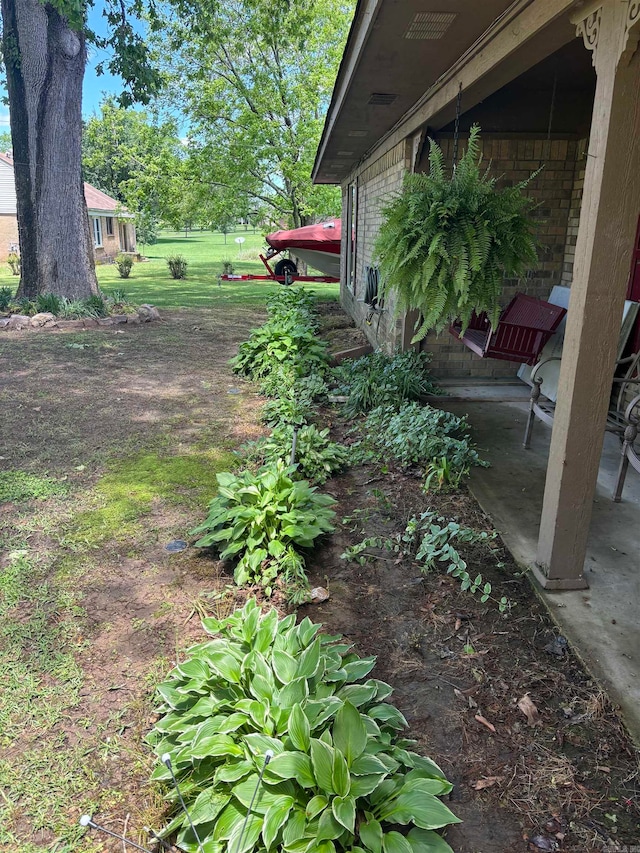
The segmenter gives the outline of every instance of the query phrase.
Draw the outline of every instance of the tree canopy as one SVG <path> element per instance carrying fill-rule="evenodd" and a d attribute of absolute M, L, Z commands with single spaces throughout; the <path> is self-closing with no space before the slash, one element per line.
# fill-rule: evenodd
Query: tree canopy
<path fill-rule="evenodd" d="M 225 197 L 250 210 L 260 203 L 273 221 L 287 220 L 296 227 L 339 212 L 339 193 L 333 188 L 311 184 L 311 169 L 353 9 L 353 3 L 328 0 L 229 0 L 223 4 L 214 0 L 172 0 L 171 11 L 162 23 L 168 101 L 180 108 L 190 126 L 190 148 L 203 184 L 220 189 Z"/>

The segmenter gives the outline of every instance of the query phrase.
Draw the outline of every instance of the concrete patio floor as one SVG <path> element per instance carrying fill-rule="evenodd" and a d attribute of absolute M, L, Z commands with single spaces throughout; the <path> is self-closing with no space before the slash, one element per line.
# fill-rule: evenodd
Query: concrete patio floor
<path fill-rule="evenodd" d="M 607 434 L 601 464 L 585 566 L 589 589 L 579 591 L 545 592 L 536 587 L 562 631 L 591 672 L 621 708 L 629 730 L 636 741 L 640 743 L 640 477 L 631 469 L 628 474 L 621 504 L 612 503 L 611 494 L 619 460 L 619 441 Z M 488 393 L 482 392 L 463 402 L 448 401 L 444 406 L 457 414 L 467 414 L 482 456 L 492 464 L 490 468 L 474 470 L 471 477 L 471 489 L 485 512 L 490 515 L 516 560 L 525 566 L 531 566 L 535 559 L 551 430 L 539 421 L 535 423 L 531 448 L 524 451 L 522 443 L 528 407 L 524 402 L 485 402 Z"/>

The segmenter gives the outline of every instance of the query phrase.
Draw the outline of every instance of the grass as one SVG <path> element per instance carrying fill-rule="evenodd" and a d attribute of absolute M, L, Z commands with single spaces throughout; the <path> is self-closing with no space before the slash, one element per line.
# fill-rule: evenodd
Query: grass
<path fill-rule="evenodd" d="M 137 304 L 150 303 L 162 308 L 193 307 L 213 308 L 232 305 L 261 305 L 268 295 L 277 291 L 282 285 L 264 282 L 217 282 L 224 260 L 231 260 L 236 274 L 265 274 L 265 268 L 258 256 L 266 245 L 261 233 L 238 231 L 226 235 L 226 245 L 224 235 L 218 232 L 196 231 L 185 237 L 183 232 L 163 232 L 155 245 L 138 247 L 148 261 L 133 266 L 130 277 L 125 280 L 121 279 L 114 264 L 97 266 L 97 276 L 101 288 L 106 294 L 115 289 L 124 289 L 128 299 Z M 175 254 L 182 254 L 188 261 L 187 279 L 174 281 L 169 274 L 165 258 Z M 318 283 L 307 286 L 322 298 L 338 298 L 339 288 L 337 284 Z M 0 270 L 0 286 L 17 287 L 18 279 L 11 275 L 8 265 L 4 264 Z M 246 241 L 240 245 L 235 242 L 236 238 L 242 238 Z"/>

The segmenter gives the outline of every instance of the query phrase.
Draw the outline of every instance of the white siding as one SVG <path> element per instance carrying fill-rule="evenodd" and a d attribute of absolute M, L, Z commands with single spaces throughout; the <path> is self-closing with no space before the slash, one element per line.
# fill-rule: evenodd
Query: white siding
<path fill-rule="evenodd" d="M 0 161 L 0 214 L 16 214 L 16 200 L 14 176 L 14 171 L 12 166 Z"/>

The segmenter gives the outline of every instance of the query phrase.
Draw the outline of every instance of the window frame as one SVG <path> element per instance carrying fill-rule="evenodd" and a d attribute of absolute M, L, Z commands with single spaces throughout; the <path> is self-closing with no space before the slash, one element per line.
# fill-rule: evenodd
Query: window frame
<path fill-rule="evenodd" d="M 93 230 L 94 248 L 99 248 L 103 247 L 103 238 L 101 218 L 102 217 L 96 216 L 93 217 Z"/>
<path fill-rule="evenodd" d="M 348 290 L 355 295 L 355 291 L 357 240 L 357 224 L 358 190 L 357 181 L 352 181 L 347 186 L 346 234 L 345 270 L 346 286 Z"/>
<path fill-rule="evenodd" d="M 105 217 L 106 231 L 106 237 L 114 237 L 114 224 L 113 217 Z"/>

